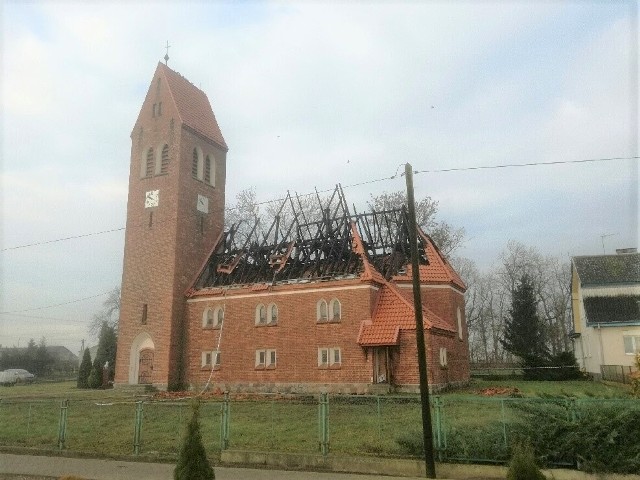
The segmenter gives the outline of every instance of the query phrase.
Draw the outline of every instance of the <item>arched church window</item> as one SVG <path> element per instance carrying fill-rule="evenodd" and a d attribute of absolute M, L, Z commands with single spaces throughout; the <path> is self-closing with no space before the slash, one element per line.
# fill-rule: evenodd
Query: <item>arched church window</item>
<path fill-rule="evenodd" d="M 204 182 L 208 184 L 211 184 L 211 159 L 209 155 L 207 155 L 205 160 L 204 171 Z"/>
<path fill-rule="evenodd" d="M 328 319 L 328 311 L 327 302 L 323 299 L 321 299 L 317 304 L 317 321 L 327 321 Z"/>
<path fill-rule="evenodd" d="M 169 148 L 167 144 L 165 144 L 162 149 L 160 173 L 162 174 L 166 174 L 168 173 L 169 161 Z"/>
<path fill-rule="evenodd" d="M 341 305 L 338 299 L 332 299 L 330 303 L 331 319 L 333 321 L 339 321 L 341 318 Z"/>
<path fill-rule="evenodd" d="M 196 149 L 194 148 L 193 152 L 192 167 L 192 177 L 194 178 L 198 178 L 198 153 Z"/>
<path fill-rule="evenodd" d="M 154 155 L 153 148 L 151 147 L 147 150 L 146 163 L 145 177 L 149 177 L 153 176 L 154 170 Z"/>

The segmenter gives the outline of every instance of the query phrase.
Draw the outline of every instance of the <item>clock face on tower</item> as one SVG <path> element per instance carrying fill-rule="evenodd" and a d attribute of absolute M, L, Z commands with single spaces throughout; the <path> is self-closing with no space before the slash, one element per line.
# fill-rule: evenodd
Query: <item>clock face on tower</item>
<path fill-rule="evenodd" d="M 208 197 L 198 194 L 197 203 L 197 210 L 203 213 L 208 213 L 208 209 L 209 201 Z"/>
<path fill-rule="evenodd" d="M 145 195 L 145 208 L 157 207 L 159 202 L 159 190 L 153 190 L 151 191 L 147 191 Z"/>

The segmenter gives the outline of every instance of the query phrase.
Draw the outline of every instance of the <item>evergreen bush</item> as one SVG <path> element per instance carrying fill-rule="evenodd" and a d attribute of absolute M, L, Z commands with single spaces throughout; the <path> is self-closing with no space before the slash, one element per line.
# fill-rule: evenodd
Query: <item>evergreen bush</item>
<path fill-rule="evenodd" d="M 77 385 L 78 388 L 85 389 L 89 388 L 89 378 L 91 371 L 92 366 L 91 361 L 90 353 L 88 348 L 85 348 L 81 364 L 80 365 L 78 374 Z"/>
<path fill-rule="evenodd" d="M 215 479 L 215 474 L 213 469 L 207 458 L 205 450 L 202 441 L 199 423 L 199 403 L 196 399 L 192 404 L 192 416 L 187 427 L 187 431 L 178 457 L 178 461 L 174 471 L 174 480 L 211 480 Z"/>
<path fill-rule="evenodd" d="M 509 465 L 506 480 L 547 480 L 540 470 L 536 462 L 533 451 L 530 447 L 526 447 L 522 445 L 515 445 Z"/>
<path fill-rule="evenodd" d="M 100 371 L 93 366 L 91 370 L 90 374 L 88 378 L 88 388 L 96 389 L 101 387 L 102 382 L 102 378 L 101 369 Z"/>

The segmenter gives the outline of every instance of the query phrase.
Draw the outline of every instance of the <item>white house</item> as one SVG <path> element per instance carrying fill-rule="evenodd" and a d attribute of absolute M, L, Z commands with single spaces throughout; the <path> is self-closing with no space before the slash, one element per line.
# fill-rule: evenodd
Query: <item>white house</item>
<path fill-rule="evenodd" d="M 601 378 L 604 372 L 606 377 L 608 372 L 628 372 L 633 367 L 635 355 L 640 352 L 640 256 L 635 248 L 618 250 L 616 255 L 577 256 L 572 258 L 572 310 L 574 331 L 573 335 L 576 357 L 582 369 L 597 378 Z"/>

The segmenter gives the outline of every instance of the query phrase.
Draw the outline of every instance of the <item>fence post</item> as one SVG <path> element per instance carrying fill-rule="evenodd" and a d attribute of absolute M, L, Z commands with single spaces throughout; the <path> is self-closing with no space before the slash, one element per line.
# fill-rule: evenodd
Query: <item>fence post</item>
<path fill-rule="evenodd" d="M 378 426 L 379 441 L 382 441 L 382 428 L 381 409 L 381 405 L 380 396 L 376 395 L 377 406 L 377 410 Z"/>
<path fill-rule="evenodd" d="M 504 399 L 501 399 L 501 419 L 503 430 L 503 436 L 505 447 L 506 448 L 508 448 L 507 429 L 507 424 L 505 410 L 505 406 Z"/>
<path fill-rule="evenodd" d="M 137 401 L 136 404 L 135 414 L 134 435 L 134 441 L 133 439 L 134 447 L 134 454 L 137 455 L 140 453 L 141 439 L 141 433 L 143 413 L 143 401 Z"/>
<path fill-rule="evenodd" d="M 329 451 L 329 434 L 328 411 L 328 397 L 327 393 L 321 393 L 319 399 L 318 419 L 319 433 L 319 442 L 320 450 L 323 456 L 327 455 Z"/>
<path fill-rule="evenodd" d="M 66 399 L 61 401 L 59 420 L 58 437 L 58 446 L 59 450 L 63 450 L 65 447 L 66 434 L 67 420 L 67 416 L 68 400 Z"/>
<path fill-rule="evenodd" d="M 221 423 L 220 438 L 221 450 L 225 450 L 228 449 L 229 445 L 230 419 L 230 414 L 229 393 L 225 391 L 222 407 L 222 414 Z"/>
<path fill-rule="evenodd" d="M 442 411 L 443 403 L 442 399 L 439 395 L 434 397 L 434 402 L 433 400 L 435 418 L 436 436 L 436 440 L 435 445 L 438 452 L 438 456 L 440 461 L 442 461 L 443 439 L 442 432 Z"/>

